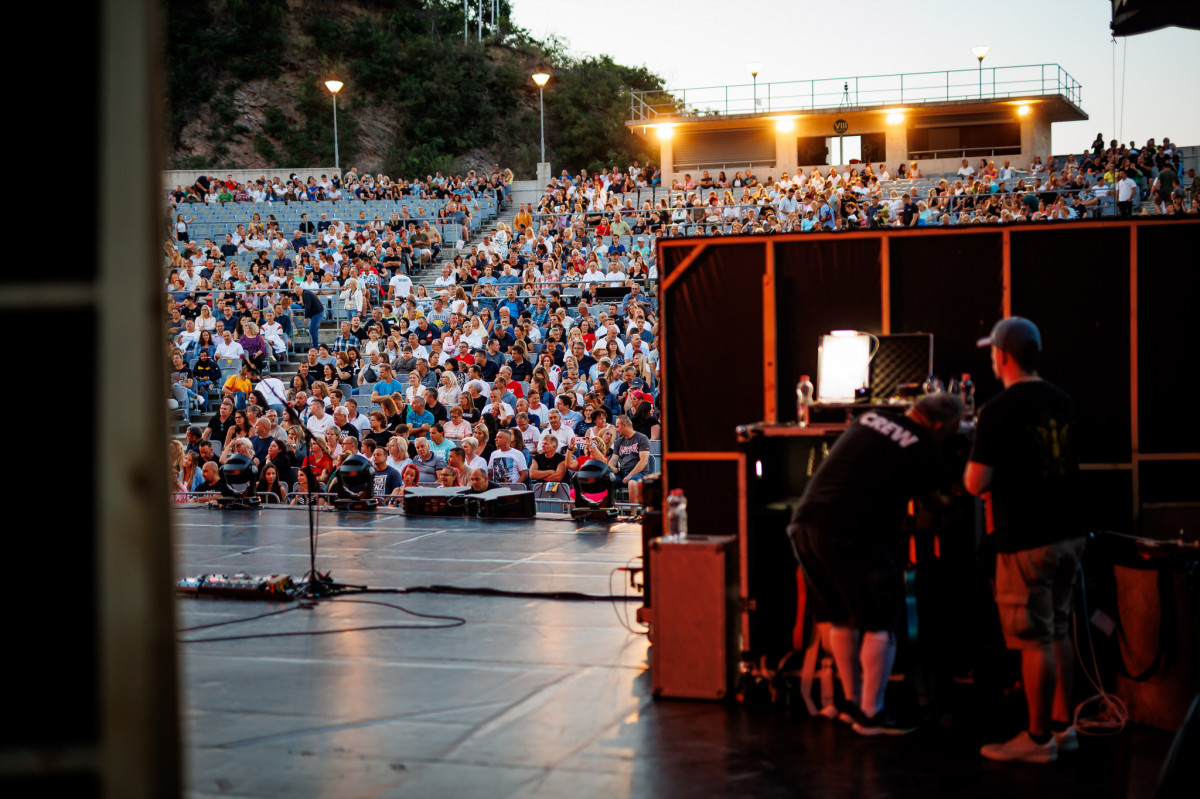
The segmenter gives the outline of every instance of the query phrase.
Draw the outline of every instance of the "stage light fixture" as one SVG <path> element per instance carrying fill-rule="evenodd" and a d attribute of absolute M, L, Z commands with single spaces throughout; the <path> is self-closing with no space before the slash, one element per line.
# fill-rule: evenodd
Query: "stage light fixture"
<path fill-rule="evenodd" d="M 373 472 L 371 462 L 360 454 L 355 454 L 346 459 L 336 472 L 336 496 L 334 500 L 335 507 L 342 509 L 365 510 L 377 507 L 377 501 L 373 497 Z"/>
<path fill-rule="evenodd" d="M 823 402 L 854 402 L 856 390 L 867 386 L 869 378 L 869 365 L 872 354 L 870 334 L 852 330 L 836 330 L 821 337 L 818 354 L 818 399 Z"/>
<path fill-rule="evenodd" d="M 571 482 L 574 493 L 574 507 L 571 512 L 572 518 L 578 521 L 610 521 L 618 518 L 618 510 L 614 504 L 613 494 L 617 485 L 617 481 L 610 467 L 604 462 L 592 459 L 585 463 L 572 477 Z M 603 494 L 599 500 L 590 499 L 584 494 L 594 496 Z"/>
<path fill-rule="evenodd" d="M 223 482 L 221 495 L 217 500 L 217 506 L 223 508 L 256 507 L 260 504 L 256 494 L 258 474 L 251 458 L 242 454 L 234 454 L 220 468 L 220 474 Z"/>

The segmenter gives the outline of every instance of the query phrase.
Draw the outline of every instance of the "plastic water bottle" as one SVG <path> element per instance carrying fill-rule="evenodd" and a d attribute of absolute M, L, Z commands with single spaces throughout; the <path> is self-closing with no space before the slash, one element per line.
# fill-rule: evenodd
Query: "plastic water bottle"
<path fill-rule="evenodd" d="M 969 373 L 963 373 L 959 385 L 959 394 L 965 409 L 965 417 L 968 419 L 973 419 L 975 415 L 975 386 Z"/>
<path fill-rule="evenodd" d="M 797 418 L 799 426 L 804 427 L 809 424 L 809 411 L 810 407 L 813 403 L 814 391 L 814 387 L 808 375 L 801 375 L 796 387 L 797 409 Z"/>
<path fill-rule="evenodd" d="M 670 491 L 667 502 L 668 522 L 668 528 L 672 536 L 678 539 L 686 539 L 688 532 L 687 501 L 681 488 L 675 488 Z"/>

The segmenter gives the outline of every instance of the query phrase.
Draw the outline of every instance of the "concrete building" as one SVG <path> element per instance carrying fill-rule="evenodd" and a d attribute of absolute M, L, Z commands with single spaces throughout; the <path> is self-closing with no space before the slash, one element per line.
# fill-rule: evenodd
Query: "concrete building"
<path fill-rule="evenodd" d="M 663 186 L 688 173 L 698 180 L 703 171 L 725 171 L 730 180 L 737 171 L 751 169 L 759 179 L 819 167 L 867 161 L 886 164 L 894 176 L 900 162 L 917 163 L 924 174 L 956 171 L 965 157 L 976 167 L 982 157 L 1027 166 L 1035 155 L 1049 156 L 1052 123 L 1088 119 L 1080 104 L 1081 85 L 1056 64 L 743 85 L 632 93 L 628 128 L 659 146 Z"/>

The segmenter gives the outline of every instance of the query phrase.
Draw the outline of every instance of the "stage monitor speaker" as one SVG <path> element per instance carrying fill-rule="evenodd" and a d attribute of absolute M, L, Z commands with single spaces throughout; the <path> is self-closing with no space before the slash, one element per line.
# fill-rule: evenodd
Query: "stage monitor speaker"
<path fill-rule="evenodd" d="M 467 494 L 468 515 L 492 519 L 515 518 L 527 519 L 536 516 L 536 503 L 533 491 L 523 491 L 506 488 L 497 488 L 476 494 Z"/>
<path fill-rule="evenodd" d="M 406 515 L 423 516 L 464 516 L 466 511 L 465 497 L 471 489 L 464 487 L 410 487 L 405 489 L 403 505 Z"/>
<path fill-rule="evenodd" d="M 724 700 L 734 684 L 739 656 L 736 629 L 737 612 L 736 538 L 732 536 L 690 536 L 682 540 L 659 538 L 649 543 L 654 602 L 651 657 L 652 693 L 656 697 Z"/>
<path fill-rule="evenodd" d="M 880 336 L 877 350 L 870 364 L 869 387 L 874 400 L 878 401 L 896 395 L 898 386 L 907 383 L 921 384 L 933 371 L 933 358 L 934 340 L 932 334 L 924 333 L 903 334 Z"/>

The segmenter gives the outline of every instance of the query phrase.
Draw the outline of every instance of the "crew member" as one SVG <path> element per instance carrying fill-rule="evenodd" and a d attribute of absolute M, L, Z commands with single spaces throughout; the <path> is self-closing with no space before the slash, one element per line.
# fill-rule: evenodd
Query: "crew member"
<path fill-rule="evenodd" d="M 896 653 L 895 630 L 904 606 L 904 590 L 889 538 L 898 532 L 909 499 L 932 493 L 937 479 L 937 444 L 958 429 L 963 404 L 951 394 L 938 394 L 920 399 L 904 416 L 890 417 L 872 411 L 860 415 L 842 435 L 808 484 L 788 529 L 814 602 L 817 621 L 831 623 L 830 643 L 843 688 L 846 718 L 860 735 L 903 734 L 913 730 L 897 725 L 884 711 L 885 691 Z"/>
<path fill-rule="evenodd" d="M 989 492 L 997 553 L 995 595 L 1007 647 L 1021 651 L 1022 676 L 1029 717 L 1029 728 L 1007 742 L 984 745 L 981 755 L 998 761 L 1053 762 L 1059 752 L 1078 749 L 1071 704 L 1074 655 L 1069 633 L 1074 587 L 1085 542 L 1076 514 L 1079 465 L 1074 447 L 1075 405 L 1070 396 L 1038 375 L 1037 368 L 1042 345 L 1039 329 L 1030 320 L 1011 316 L 997 323 L 990 336 L 977 342 L 990 348 L 993 370 L 1005 389 L 981 408 L 972 451 L 964 476 L 964 487 L 975 496 Z"/>

